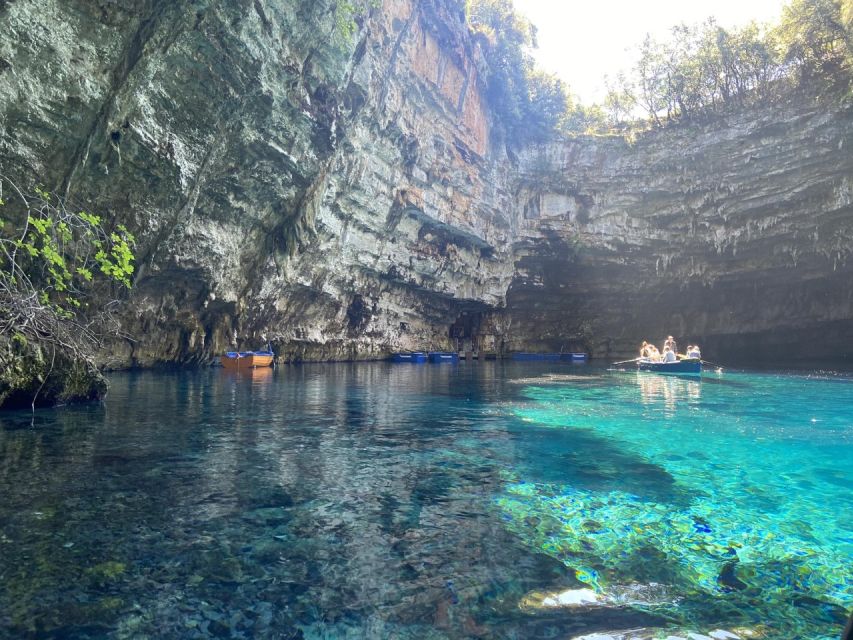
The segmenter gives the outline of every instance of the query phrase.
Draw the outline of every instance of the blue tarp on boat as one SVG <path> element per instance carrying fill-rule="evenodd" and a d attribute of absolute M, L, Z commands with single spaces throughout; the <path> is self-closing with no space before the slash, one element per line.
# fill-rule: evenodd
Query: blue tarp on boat
<path fill-rule="evenodd" d="M 427 362 L 427 354 L 423 352 L 406 352 L 404 353 L 394 353 L 390 358 L 391 361 L 397 363 L 423 363 Z"/>
<path fill-rule="evenodd" d="M 701 375 L 701 360 L 697 359 L 685 359 L 677 362 L 666 363 L 639 361 L 638 366 L 639 371 L 645 371 L 665 374 L 688 375 Z"/>
<path fill-rule="evenodd" d="M 457 363 L 459 359 L 458 354 L 454 352 L 430 352 L 428 355 L 430 362 L 435 363 Z"/>
<path fill-rule="evenodd" d="M 232 359 L 249 357 L 250 356 L 274 356 L 275 354 L 271 351 L 246 351 L 244 352 L 226 352 L 225 357 Z"/>

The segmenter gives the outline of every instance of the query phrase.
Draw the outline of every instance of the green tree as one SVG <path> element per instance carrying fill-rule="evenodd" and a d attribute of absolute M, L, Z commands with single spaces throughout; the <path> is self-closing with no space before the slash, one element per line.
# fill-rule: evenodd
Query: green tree
<path fill-rule="evenodd" d="M 609 129 L 607 116 L 604 110 L 601 106 L 596 104 L 588 105 L 584 105 L 576 103 L 566 114 L 561 124 L 560 130 L 566 133 L 595 133 L 605 131 Z"/>
<path fill-rule="evenodd" d="M 779 38 L 785 49 L 785 60 L 798 66 L 803 79 L 812 74 L 829 75 L 837 72 L 849 58 L 849 33 L 845 26 L 841 0 L 793 0 L 784 9 L 782 19 L 778 29 Z"/>
<path fill-rule="evenodd" d="M 481 42 L 485 42 L 485 54 L 489 65 L 488 88 L 488 97 L 491 105 L 502 117 L 511 134 L 515 134 L 524 121 L 526 103 L 528 95 L 527 77 L 534 67 L 528 50 L 535 45 L 535 32 L 533 26 L 525 19 L 516 13 L 511 0 L 472 0 L 466 5 L 468 22 L 474 33 L 481 36 Z"/>
<path fill-rule="evenodd" d="M 335 30 L 338 37 L 347 42 L 351 40 L 358 29 L 358 21 L 371 10 L 380 6 L 380 0 L 338 0 L 334 6 L 334 10 Z"/>
<path fill-rule="evenodd" d="M 663 125 L 660 118 L 668 105 L 667 94 L 667 81 L 666 64 L 662 46 L 647 34 L 640 48 L 640 54 L 635 70 L 638 88 L 637 95 L 638 102 L 657 126 Z"/>
<path fill-rule="evenodd" d="M 568 105 L 568 93 L 563 83 L 555 77 L 536 69 L 531 52 L 536 47 L 536 30 L 528 20 L 516 12 L 511 0 L 467 0 L 466 11 L 469 28 L 481 43 L 488 64 L 487 93 L 489 103 L 500 117 L 510 140 L 520 143 L 543 140 L 550 136 L 564 116 Z"/>
<path fill-rule="evenodd" d="M 527 124 L 530 140 L 540 141 L 548 139 L 558 127 L 568 111 L 570 102 L 564 83 L 555 76 L 540 70 L 534 70 L 527 76 L 528 95 L 522 106 L 523 121 Z"/>
<path fill-rule="evenodd" d="M 605 79 L 605 84 L 608 90 L 603 102 L 603 108 L 607 115 L 608 125 L 612 128 L 616 128 L 630 119 L 637 104 L 637 100 L 630 82 L 624 73 L 619 73 L 615 80 Z"/>

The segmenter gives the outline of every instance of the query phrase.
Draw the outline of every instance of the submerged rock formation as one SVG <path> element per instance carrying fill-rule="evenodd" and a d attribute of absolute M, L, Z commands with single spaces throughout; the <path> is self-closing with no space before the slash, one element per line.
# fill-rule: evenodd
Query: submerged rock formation
<path fill-rule="evenodd" d="M 139 267 L 123 323 L 132 340 L 112 341 L 102 358 L 110 366 L 205 362 L 224 349 L 273 344 L 286 359 L 354 359 L 380 357 L 392 350 L 459 347 L 504 352 L 515 349 L 590 349 L 595 356 L 631 353 L 637 340 L 672 332 L 701 342 L 707 353 L 777 356 L 783 346 L 791 356 L 833 357 L 853 344 L 851 107 L 829 100 L 746 111 L 704 124 L 687 124 L 643 135 L 633 144 L 617 138 L 582 138 L 514 152 L 487 105 L 484 57 L 468 32 L 460 4 L 452 0 L 389 0 L 360 18 L 353 38 L 341 33 L 333 1 L 230 0 L 192 3 L 17 0 L 0 4 L 0 154 L 5 172 L 26 183 L 41 183 L 82 207 L 122 221 L 139 237 Z"/>

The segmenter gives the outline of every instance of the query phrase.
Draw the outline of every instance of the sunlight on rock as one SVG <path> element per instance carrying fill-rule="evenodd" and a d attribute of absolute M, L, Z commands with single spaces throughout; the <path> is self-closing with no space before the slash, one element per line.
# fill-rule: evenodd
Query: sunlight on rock
<path fill-rule="evenodd" d="M 559 592 L 544 593 L 540 592 L 533 592 L 524 597 L 519 605 L 523 609 L 534 609 L 553 608 L 594 606 L 603 604 L 602 598 L 591 589 L 581 588 L 583 589 L 571 589 Z"/>

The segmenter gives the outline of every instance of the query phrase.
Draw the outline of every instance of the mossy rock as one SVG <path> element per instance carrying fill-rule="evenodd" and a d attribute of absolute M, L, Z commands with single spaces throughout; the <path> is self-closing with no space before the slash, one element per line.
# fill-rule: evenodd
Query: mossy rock
<path fill-rule="evenodd" d="M 99 400 L 105 396 L 108 387 L 106 379 L 97 369 L 60 351 L 54 355 L 46 348 L 26 341 L 0 337 L 0 409 L 14 409 L 29 408 L 35 399 L 37 408 Z"/>
<path fill-rule="evenodd" d="M 116 561 L 107 561 L 98 564 L 86 570 L 86 573 L 94 578 L 95 580 L 105 582 L 114 580 L 126 572 L 126 564 Z"/>

